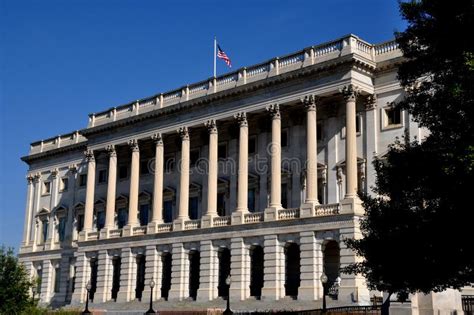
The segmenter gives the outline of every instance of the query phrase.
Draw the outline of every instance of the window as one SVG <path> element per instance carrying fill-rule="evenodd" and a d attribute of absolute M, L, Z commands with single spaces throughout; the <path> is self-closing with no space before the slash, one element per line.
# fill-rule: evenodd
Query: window
<path fill-rule="evenodd" d="M 217 198 L 217 211 L 219 216 L 225 216 L 225 193 L 218 193 Z"/>
<path fill-rule="evenodd" d="M 60 217 L 59 220 L 58 230 L 59 240 L 61 242 L 63 242 L 65 238 L 65 233 L 66 221 L 66 217 Z"/>
<path fill-rule="evenodd" d="M 150 161 L 146 160 L 141 160 L 140 163 L 140 173 L 141 175 L 145 175 L 150 174 L 148 166 L 148 162 Z"/>
<path fill-rule="evenodd" d="M 362 115 L 359 113 L 357 113 L 356 116 L 356 133 L 359 134 L 361 133 L 361 127 Z"/>
<path fill-rule="evenodd" d="M 61 192 L 69 190 L 68 189 L 68 178 L 61 178 L 60 185 L 60 190 Z"/>
<path fill-rule="evenodd" d="M 288 145 L 288 129 L 283 129 L 281 133 L 281 147 L 287 147 Z"/>
<path fill-rule="evenodd" d="M 255 205 L 256 195 L 256 191 L 255 189 L 251 189 L 249 190 L 248 191 L 248 208 L 250 212 L 255 212 Z"/>
<path fill-rule="evenodd" d="M 317 140 L 320 141 L 324 139 L 322 124 L 323 123 L 317 123 Z"/>
<path fill-rule="evenodd" d="M 83 230 L 84 226 L 84 216 L 83 214 L 79 214 L 77 217 L 77 231 L 80 232 Z"/>
<path fill-rule="evenodd" d="M 195 149 L 190 151 L 190 167 L 192 167 L 196 166 L 196 164 L 200 157 L 200 153 L 199 149 Z"/>
<path fill-rule="evenodd" d="M 143 226 L 147 225 L 149 221 L 149 204 L 141 204 L 140 206 L 139 213 L 140 225 Z"/>
<path fill-rule="evenodd" d="M 127 224 L 128 214 L 127 209 L 125 208 L 120 208 L 118 211 L 117 222 L 118 228 L 121 229 Z"/>
<path fill-rule="evenodd" d="M 257 141 L 256 136 L 251 136 L 250 138 L 249 136 L 248 151 L 249 155 L 253 155 L 256 154 L 257 150 Z"/>
<path fill-rule="evenodd" d="M 105 211 L 98 211 L 97 214 L 97 219 L 96 226 L 98 231 L 100 231 L 105 225 Z"/>
<path fill-rule="evenodd" d="M 192 197 L 190 198 L 189 199 L 189 216 L 191 220 L 195 220 L 198 219 L 198 197 Z"/>
<path fill-rule="evenodd" d="M 81 187 L 85 187 L 87 183 L 87 174 L 80 174 L 79 177 L 79 186 Z"/>
<path fill-rule="evenodd" d="M 128 176 L 128 169 L 127 165 L 122 165 L 120 166 L 119 167 L 119 179 L 126 179 Z"/>
<path fill-rule="evenodd" d="M 288 188 L 287 184 L 282 184 L 281 187 L 281 201 L 283 209 L 288 207 L 287 188 Z"/>
<path fill-rule="evenodd" d="M 227 157 L 227 144 L 225 143 L 223 143 L 218 145 L 218 159 L 226 159 Z"/>
<path fill-rule="evenodd" d="M 57 267 L 53 270 L 55 270 L 54 285 L 54 292 L 57 293 L 59 292 L 60 288 L 60 269 L 61 268 Z"/>
<path fill-rule="evenodd" d="M 43 185 L 43 190 L 42 194 L 44 195 L 46 194 L 50 194 L 51 188 L 51 183 L 49 182 L 44 182 Z"/>
<path fill-rule="evenodd" d="M 42 269 L 37 269 L 37 280 L 38 278 L 37 283 L 37 294 L 40 294 L 41 292 L 42 273 Z"/>
<path fill-rule="evenodd" d="M 385 109 L 386 125 L 387 126 L 400 125 L 401 123 L 401 110 L 398 108 L 391 107 Z"/>
<path fill-rule="evenodd" d="M 47 239 L 48 235 L 48 227 L 49 223 L 47 219 L 44 219 L 42 222 L 42 243 L 45 243 Z"/>
<path fill-rule="evenodd" d="M 166 201 L 164 201 L 163 209 L 164 213 L 164 222 L 167 223 L 171 223 L 172 221 L 172 201 L 170 200 Z"/>
<path fill-rule="evenodd" d="M 106 170 L 99 170 L 98 175 L 98 181 L 99 185 L 101 183 L 106 183 L 107 179 L 107 174 Z"/>
<path fill-rule="evenodd" d="M 165 172 L 169 173 L 174 171 L 175 161 L 174 156 L 172 155 L 167 155 L 169 156 L 165 156 L 164 160 L 164 164 Z"/>

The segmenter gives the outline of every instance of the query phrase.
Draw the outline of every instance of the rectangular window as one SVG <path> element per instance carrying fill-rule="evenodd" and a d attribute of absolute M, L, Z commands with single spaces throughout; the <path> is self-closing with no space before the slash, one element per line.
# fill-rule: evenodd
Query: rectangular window
<path fill-rule="evenodd" d="M 42 243 L 45 243 L 47 239 L 48 235 L 48 224 L 49 226 L 48 220 L 43 220 L 42 223 Z"/>
<path fill-rule="evenodd" d="M 171 223 L 172 221 L 172 201 L 170 200 L 166 201 L 165 200 L 163 206 L 164 216 L 164 222 L 167 223 Z"/>
<path fill-rule="evenodd" d="M 225 143 L 223 143 L 218 145 L 218 158 L 221 159 L 226 159 L 227 157 L 227 144 Z"/>
<path fill-rule="evenodd" d="M 99 185 L 101 183 L 106 183 L 107 179 L 107 174 L 106 170 L 99 170 L 98 175 L 98 181 Z"/>
<path fill-rule="evenodd" d="M 81 187 L 85 187 L 87 183 L 87 174 L 80 174 L 79 177 L 79 186 Z"/>
<path fill-rule="evenodd" d="M 189 199 L 189 216 L 191 220 L 195 220 L 198 219 L 198 197 L 192 197 L 190 198 Z"/>
<path fill-rule="evenodd" d="M 127 165 L 122 165 L 120 166 L 119 167 L 119 179 L 126 179 L 128 176 L 128 169 Z"/>
<path fill-rule="evenodd" d="M 97 230 L 100 231 L 105 225 L 105 211 L 98 211 L 97 214 Z"/>
<path fill-rule="evenodd" d="M 249 190 L 248 191 L 248 208 L 250 212 L 255 212 L 255 207 L 256 195 L 256 191 L 255 189 L 251 189 Z"/>
<path fill-rule="evenodd" d="M 67 191 L 68 189 L 68 178 L 61 178 L 60 187 L 60 191 Z"/>
<path fill-rule="evenodd" d="M 357 113 L 356 116 L 356 133 L 360 134 L 361 132 L 361 127 L 362 115 L 359 113 Z"/>
<path fill-rule="evenodd" d="M 195 149 L 190 151 L 190 167 L 194 167 L 198 161 L 200 157 L 200 153 L 199 149 Z"/>
<path fill-rule="evenodd" d="M 165 156 L 164 161 L 164 165 L 165 171 L 166 173 L 170 173 L 174 171 L 175 161 L 174 156 L 172 155 L 167 155 L 169 156 Z"/>
<path fill-rule="evenodd" d="M 55 267 L 55 271 L 54 286 L 54 292 L 57 293 L 60 291 L 60 269 L 58 266 L 56 269 Z"/>
<path fill-rule="evenodd" d="M 281 185 L 281 201 L 283 209 L 288 207 L 287 188 L 288 187 L 286 183 Z"/>
<path fill-rule="evenodd" d="M 117 222 L 118 228 L 121 229 L 127 224 L 127 215 L 128 217 L 127 209 L 125 208 L 120 208 L 118 211 Z"/>
<path fill-rule="evenodd" d="M 324 139 L 323 129 L 322 127 L 322 123 L 317 123 L 317 140 L 320 141 Z"/>
<path fill-rule="evenodd" d="M 51 183 L 49 182 L 44 182 L 43 185 L 43 189 L 42 194 L 50 194 L 51 188 Z"/>
<path fill-rule="evenodd" d="M 141 160 L 140 163 L 140 173 L 141 175 L 145 175 L 150 174 L 148 166 L 148 162 L 150 161 L 146 160 Z"/>
<path fill-rule="evenodd" d="M 394 125 L 400 125 L 401 123 L 401 110 L 398 108 L 386 108 L 385 111 L 387 126 Z"/>
<path fill-rule="evenodd" d="M 225 193 L 218 193 L 217 198 L 217 211 L 219 216 L 225 216 Z"/>
<path fill-rule="evenodd" d="M 58 230 L 59 240 L 61 242 L 63 242 L 65 238 L 65 233 L 66 221 L 66 217 L 60 217 L 59 220 Z"/>
<path fill-rule="evenodd" d="M 41 292 L 42 273 L 42 269 L 38 269 L 37 272 L 37 278 L 36 282 L 37 286 L 37 294 L 39 295 Z"/>
<path fill-rule="evenodd" d="M 84 224 L 84 216 L 85 215 L 81 214 L 77 216 L 77 231 L 80 232 L 83 230 Z"/>
<path fill-rule="evenodd" d="M 281 145 L 282 149 L 283 147 L 287 147 L 288 145 L 288 129 L 283 129 L 281 133 Z"/>
<path fill-rule="evenodd" d="M 145 226 L 148 224 L 149 220 L 149 204 L 142 204 L 140 205 L 139 214 L 140 224 L 141 226 Z"/>
<path fill-rule="evenodd" d="M 249 155 L 253 155 L 256 154 L 257 150 L 257 140 L 255 136 L 251 136 L 250 138 L 249 136 L 248 151 Z"/>

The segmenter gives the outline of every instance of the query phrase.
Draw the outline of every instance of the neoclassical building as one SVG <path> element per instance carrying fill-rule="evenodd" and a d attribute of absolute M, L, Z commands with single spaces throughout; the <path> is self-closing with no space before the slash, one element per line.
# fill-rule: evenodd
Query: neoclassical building
<path fill-rule="evenodd" d="M 373 159 L 381 157 L 395 138 L 407 134 L 412 138 L 422 139 L 423 133 L 407 113 L 392 106 L 404 96 L 396 77 L 397 67 L 403 57 L 394 41 L 373 45 L 351 34 L 338 39 L 171 91 L 91 114 L 87 128 L 31 144 L 29 154 L 21 159 L 29 165 L 24 230 L 19 257 L 31 276 L 41 279 L 37 289 L 43 303 L 58 305 L 85 302 L 88 282 L 94 302 L 116 301 L 121 302 L 149 298 L 151 278 L 155 281 L 154 297 L 172 300 L 212 300 L 230 295 L 234 300 L 258 299 L 277 300 L 288 296 L 300 300 L 319 300 L 323 294 L 321 274 L 327 275 L 329 292 L 340 301 L 362 304 L 369 300 L 369 292 L 362 277 L 340 273 L 338 269 L 360 259 L 344 244 L 344 239 L 361 237 L 360 220 L 364 213 L 357 191 L 369 192 L 375 181 Z"/>

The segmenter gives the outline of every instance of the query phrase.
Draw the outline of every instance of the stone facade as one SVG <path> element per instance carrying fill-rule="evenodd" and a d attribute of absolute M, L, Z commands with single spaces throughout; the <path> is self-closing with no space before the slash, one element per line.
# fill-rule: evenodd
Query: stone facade
<path fill-rule="evenodd" d="M 374 182 L 373 158 L 382 157 L 389 144 L 406 133 L 412 139 L 422 139 L 423 133 L 406 112 L 393 109 L 392 105 L 404 96 L 396 78 L 397 64 L 402 61 L 401 53 L 393 41 L 374 46 L 351 34 L 331 42 L 307 48 L 292 54 L 175 90 L 91 115 L 87 128 L 65 135 L 31 144 L 30 154 L 22 159 L 29 165 L 24 234 L 19 256 L 32 277 L 40 277 L 40 302 L 57 305 L 84 302 L 89 281 L 94 302 L 114 300 L 121 302 L 149 298 L 151 278 L 156 282 L 153 295 L 156 299 L 183 300 L 188 298 L 209 301 L 229 295 L 236 300 L 254 298 L 278 300 L 288 296 L 301 300 L 319 300 L 324 292 L 320 278 L 323 272 L 329 277 L 329 286 L 337 287 L 338 299 L 349 303 L 366 304 L 370 296 L 362 277 L 339 274 L 339 268 L 361 259 L 345 247 L 344 239 L 361 237 L 359 220 L 364 213 L 356 191 L 369 191 Z M 230 287 L 225 281 L 230 276 Z"/>

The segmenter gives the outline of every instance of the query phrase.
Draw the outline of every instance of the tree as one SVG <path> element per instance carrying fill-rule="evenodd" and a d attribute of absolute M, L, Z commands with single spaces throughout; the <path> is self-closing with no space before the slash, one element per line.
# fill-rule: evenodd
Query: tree
<path fill-rule="evenodd" d="M 23 267 L 18 261 L 17 257 L 15 256 L 12 248 L 6 249 L 3 245 L 0 248 L 0 314 L 22 314 L 28 309 L 32 307 L 35 303 L 29 295 L 29 291 L 33 284 Z"/>
<path fill-rule="evenodd" d="M 460 0 L 453 3 L 445 0 L 415 0 L 408 2 L 400 2 L 400 12 L 409 25 L 406 30 L 396 34 L 396 39 L 406 59 L 399 67 L 398 76 L 406 95 L 403 101 L 397 105 L 410 113 L 415 121 L 430 131 L 428 137 L 422 141 L 398 141 L 390 147 L 384 159 L 374 161 L 377 177 L 374 197 L 361 195 L 366 214 L 361 224 L 363 238 L 359 240 L 348 240 L 347 245 L 365 260 L 349 266 L 342 272 L 359 273 L 365 276 L 370 288 L 391 293 L 438 292 L 450 287 L 455 289 L 474 282 L 474 258 L 472 230 L 473 208 L 471 197 L 474 174 L 474 100 L 473 96 L 474 78 L 474 43 L 466 31 L 473 29 L 474 4 L 472 0 Z"/>

